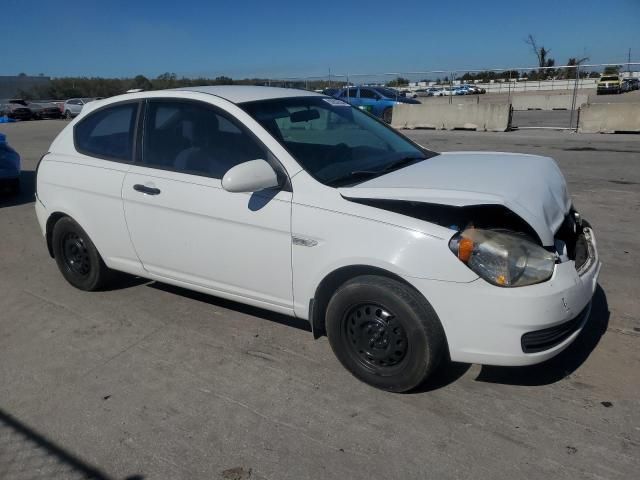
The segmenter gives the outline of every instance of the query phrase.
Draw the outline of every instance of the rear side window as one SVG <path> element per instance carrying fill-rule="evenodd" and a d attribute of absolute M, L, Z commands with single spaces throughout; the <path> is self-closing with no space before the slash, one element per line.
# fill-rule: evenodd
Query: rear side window
<path fill-rule="evenodd" d="M 119 161 L 132 161 L 135 126 L 137 115 L 138 103 L 128 103 L 105 108 L 89 115 L 76 125 L 74 129 L 74 140 L 77 151 L 90 156 Z"/>

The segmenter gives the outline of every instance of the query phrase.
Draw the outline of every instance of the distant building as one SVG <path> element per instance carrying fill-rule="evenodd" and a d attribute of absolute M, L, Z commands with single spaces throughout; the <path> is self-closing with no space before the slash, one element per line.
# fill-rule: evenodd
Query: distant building
<path fill-rule="evenodd" d="M 17 76 L 0 76 L 0 98 L 10 98 L 18 96 L 20 91 L 28 91 L 35 87 L 47 87 L 51 81 L 50 77 L 46 76 L 37 76 L 19 75 Z"/>

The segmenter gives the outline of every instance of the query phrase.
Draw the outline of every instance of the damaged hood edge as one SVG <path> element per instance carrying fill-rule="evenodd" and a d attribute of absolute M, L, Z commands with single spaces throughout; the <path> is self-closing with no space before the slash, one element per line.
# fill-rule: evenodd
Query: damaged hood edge
<path fill-rule="evenodd" d="M 571 206 L 565 180 L 555 162 L 550 158 L 527 155 L 499 153 L 493 157 L 491 153 L 479 152 L 468 153 L 456 152 L 442 155 L 357 185 L 338 189 L 343 198 L 360 199 L 396 200 L 463 207 L 467 206 L 492 204 L 504 206 L 519 216 L 534 229 L 545 247 L 554 245 L 554 236 Z M 459 177 L 460 166 L 471 161 L 477 169 L 479 163 L 486 161 L 484 172 L 476 176 Z M 514 175 L 514 167 L 523 167 L 521 172 Z M 456 189 L 443 188 L 448 185 L 456 185 Z"/>

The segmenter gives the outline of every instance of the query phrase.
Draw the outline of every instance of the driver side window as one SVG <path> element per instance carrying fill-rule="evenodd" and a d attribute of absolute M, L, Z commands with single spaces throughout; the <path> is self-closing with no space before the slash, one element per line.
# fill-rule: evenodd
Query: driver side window
<path fill-rule="evenodd" d="M 142 157 L 142 163 L 146 166 L 221 179 L 228 170 L 234 166 L 247 161 L 266 157 L 266 151 L 249 134 L 244 131 L 231 119 L 218 110 L 203 103 L 187 101 L 167 100 L 150 101 L 146 109 Z"/>

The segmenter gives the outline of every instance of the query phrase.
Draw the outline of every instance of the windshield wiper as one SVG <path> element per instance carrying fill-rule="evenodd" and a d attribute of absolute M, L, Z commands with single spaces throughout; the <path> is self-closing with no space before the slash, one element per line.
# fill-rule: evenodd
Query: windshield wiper
<path fill-rule="evenodd" d="M 426 159 L 426 157 L 407 156 L 396 160 L 386 165 L 384 168 L 375 170 L 355 170 L 350 172 L 349 174 L 334 178 L 328 181 L 327 183 L 332 185 L 344 182 L 349 183 L 353 183 L 356 179 L 360 179 L 380 176 L 381 175 L 404 167 L 409 165 Z"/>
<path fill-rule="evenodd" d="M 368 174 L 379 175 L 393 171 L 404 167 L 419 161 L 427 159 L 424 157 L 407 156 L 394 161 L 389 164 L 387 164 L 384 168 L 376 170 L 360 170 L 352 171 L 351 174 L 352 175 Z"/>

